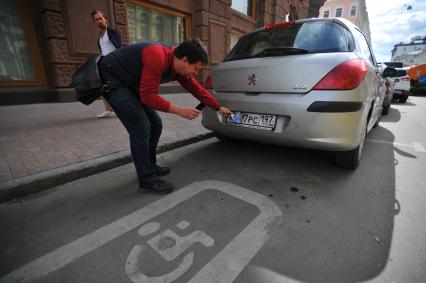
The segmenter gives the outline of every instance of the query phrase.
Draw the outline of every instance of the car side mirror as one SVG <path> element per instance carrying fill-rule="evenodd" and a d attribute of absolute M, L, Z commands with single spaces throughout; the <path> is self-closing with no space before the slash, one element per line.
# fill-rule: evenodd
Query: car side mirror
<path fill-rule="evenodd" d="M 382 76 L 385 77 L 395 77 L 397 74 L 398 73 L 396 69 L 391 67 L 386 67 L 383 72 Z"/>

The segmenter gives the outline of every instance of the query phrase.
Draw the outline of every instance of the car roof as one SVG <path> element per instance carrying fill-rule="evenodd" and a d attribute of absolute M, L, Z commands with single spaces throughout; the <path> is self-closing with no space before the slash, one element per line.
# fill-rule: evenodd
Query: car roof
<path fill-rule="evenodd" d="M 352 32 L 352 30 L 356 28 L 356 27 L 353 23 L 346 19 L 342 18 L 307 18 L 309 19 L 304 19 L 293 21 L 296 23 L 318 22 L 328 21 L 329 22 L 334 22 L 339 24 L 343 26 Z M 270 24 L 250 32 L 248 32 L 244 35 L 247 35 L 261 31 L 265 29 L 265 27 L 269 26 L 273 26 L 275 24 Z M 277 23 L 278 26 L 281 23 Z"/>
<path fill-rule="evenodd" d="M 405 70 L 406 71 L 410 68 L 408 67 L 404 67 L 400 68 L 395 68 L 393 69 L 400 70 Z"/>

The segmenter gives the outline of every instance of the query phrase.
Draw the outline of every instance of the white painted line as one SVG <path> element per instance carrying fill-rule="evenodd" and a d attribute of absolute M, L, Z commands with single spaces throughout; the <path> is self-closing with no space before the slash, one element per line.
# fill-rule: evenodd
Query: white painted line
<path fill-rule="evenodd" d="M 415 150 L 419 152 L 426 152 L 426 151 L 422 144 L 421 143 L 413 142 L 412 144 Z"/>
<path fill-rule="evenodd" d="M 409 147 L 411 147 L 413 146 L 409 144 L 405 144 L 392 142 L 379 140 L 367 139 L 367 141 L 372 142 L 387 144 L 394 145 Z"/>
<path fill-rule="evenodd" d="M 367 139 L 367 141 L 372 142 L 387 144 L 399 146 L 409 147 L 414 149 L 415 151 L 420 152 L 426 152 L 426 151 L 422 144 L 418 142 L 414 142 L 411 144 L 407 144 L 391 142 L 379 140 Z"/>
<path fill-rule="evenodd" d="M 21 267 L 1 278 L 0 282 L 29 282 L 34 281 L 54 272 L 94 250 L 137 227 L 199 193 L 206 190 L 217 190 L 235 197 L 258 207 L 260 214 L 238 235 L 201 270 L 194 276 L 190 282 L 232 282 L 263 245 L 269 237 L 267 233 L 268 227 L 273 223 L 277 226 L 282 220 L 282 214 L 279 208 L 271 200 L 264 196 L 254 192 L 229 183 L 217 181 L 204 181 L 194 183 L 149 205 L 72 242 L 53 251 Z"/>

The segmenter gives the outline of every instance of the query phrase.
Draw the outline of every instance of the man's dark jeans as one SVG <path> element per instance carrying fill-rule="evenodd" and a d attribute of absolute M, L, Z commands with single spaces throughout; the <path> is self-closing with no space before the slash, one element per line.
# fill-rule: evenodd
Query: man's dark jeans
<path fill-rule="evenodd" d="M 110 92 L 105 97 L 124 126 L 129 134 L 131 152 L 139 181 L 149 183 L 156 180 L 155 168 L 156 162 L 156 150 L 162 130 L 162 122 L 160 117 L 155 110 L 141 103 L 138 93 L 130 87 L 121 87 Z M 103 58 L 99 65 L 99 68 L 104 82 L 111 86 L 131 83 L 132 78 L 129 75 L 120 65 L 117 58 L 113 56 L 108 56 Z"/>

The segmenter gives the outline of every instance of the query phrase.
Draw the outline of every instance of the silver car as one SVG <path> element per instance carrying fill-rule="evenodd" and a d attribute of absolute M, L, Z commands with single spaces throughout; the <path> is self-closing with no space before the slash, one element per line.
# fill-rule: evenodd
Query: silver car
<path fill-rule="evenodd" d="M 266 143 L 295 146 L 322 150 L 333 151 L 333 161 L 341 167 L 353 169 L 357 167 L 360 160 L 366 134 L 380 121 L 385 88 L 383 77 L 394 75 L 397 70 L 387 67 L 383 72 L 379 71 L 372 49 L 360 29 L 347 20 L 340 19 L 307 19 L 267 26 L 243 36 L 223 61 L 212 72 L 212 92 L 222 104 L 234 110 L 234 114 L 227 119 L 211 109 L 203 109 L 202 124 L 222 139 L 227 138 L 254 140 Z"/>

